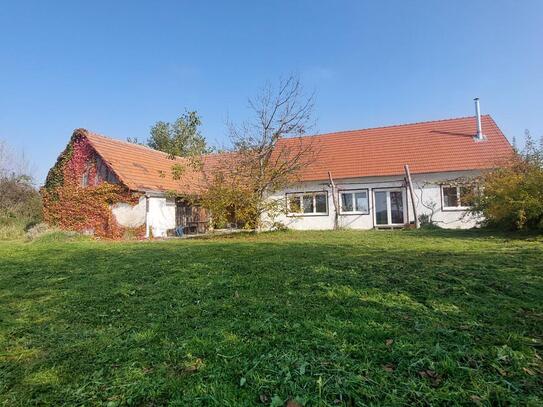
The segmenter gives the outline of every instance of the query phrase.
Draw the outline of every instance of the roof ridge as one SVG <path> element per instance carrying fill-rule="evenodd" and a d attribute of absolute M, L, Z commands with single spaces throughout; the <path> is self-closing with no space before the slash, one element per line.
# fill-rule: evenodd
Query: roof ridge
<path fill-rule="evenodd" d="M 143 148 L 152 152 L 160 153 L 160 154 L 165 156 L 170 160 L 171 155 L 165 152 L 152 148 L 148 146 L 130 142 L 125 140 L 122 140 L 91 131 L 86 129 L 78 129 L 83 130 L 89 135 L 94 136 L 105 139 L 111 141 L 125 144 L 130 146 Z M 201 154 L 201 156 L 205 157 L 218 156 L 230 151 L 218 152 L 213 152 Z M 173 157 L 176 159 L 186 160 L 189 158 L 185 156 L 174 155 Z"/>
<path fill-rule="evenodd" d="M 424 124 L 444 122 L 450 121 L 467 119 L 471 118 L 475 118 L 477 116 L 465 116 L 461 117 L 443 119 L 429 120 L 409 123 L 405 123 L 390 125 L 371 127 L 363 128 L 359 129 L 338 131 L 334 132 L 322 133 L 301 136 L 302 138 L 309 137 L 315 137 L 335 135 L 348 133 L 352 133 L 371 130 L 384 129 L 390 128 L 411 126 L 415 125 Z M 490 114 L 486 114 L 481 117 L 488 117 L 493 120 Z"/>
<path fill-rule="evenodd" d="M 95 136 L 101 138 L 106 139 L 110 141 L 116 142 L 128 145 L 133 147 L 137 147 L 145 149 L 149 151 L 159 153 L 162 155 L 170 156 L 168 153 L 152 148 L 148 146 L 130 142 L 125 140 L 121 140 L 116 138 L 111 137 L 98 133 L 86 129 L 82 129 L 85 130 L 88 135 Z M 178 158 L 182 158 L 184 157 L 174 155 L 176 156 L 173 157 Z"/>

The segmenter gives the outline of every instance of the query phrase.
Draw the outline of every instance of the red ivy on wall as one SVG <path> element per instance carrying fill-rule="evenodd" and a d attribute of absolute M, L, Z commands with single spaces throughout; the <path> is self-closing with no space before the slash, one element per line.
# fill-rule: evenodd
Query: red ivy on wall
<path fill-rule="evenodd" d="M 44 208 L 44 218 L 46 222 L 64 229 L 91 233 L 95 236 L 105 238 L 120 239 L 128 232 L 137 237 L 143 237 L 145 230 L 145 224 L 135 229 L 124 228 L 117 223 L 111 210 L 111 205 L 122 202 L 124 203 L 137 204 L 141 195 L 130 192 L 127 188 L 121 185 L 105 182 L 97 172 L 96 163 L 96 153 L 86 138 L 77 134 L 76 132 L 62 156 L 58 160 L 55 168 L 50 172 L 60 180 L 47 180 L 52 186 L 43 188 L 42 193 Z M 84 177 L 86 181 L 84 187 L 83 182 Z"/>
<path fill-rule="evenodd" d="M 94 150 L 86 138 L 78 138 L 73 141 L 72 148 L 72 155 L 70 159 L 66 164 L 64 170 L 64 184 L 81 184 L 83 176 L 86 175 L 88 180 L 88 186 L 98 185 L 100 181 L 96 179 L 96 162 Z"/>

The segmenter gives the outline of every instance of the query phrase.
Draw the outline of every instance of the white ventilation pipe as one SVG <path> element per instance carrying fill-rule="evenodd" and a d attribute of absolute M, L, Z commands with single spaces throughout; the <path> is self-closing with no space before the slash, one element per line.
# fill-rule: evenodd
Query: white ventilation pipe
<path fill-rule="evenodd" d="M 477 133 L 475 138 L 479 141 L 484 140 L 484 136 L 482 132 L 482 124 L 481 120 L 480 107 L 479 98 L 474 98 L 475 103 L 475 107 L 477 124 Z"/>

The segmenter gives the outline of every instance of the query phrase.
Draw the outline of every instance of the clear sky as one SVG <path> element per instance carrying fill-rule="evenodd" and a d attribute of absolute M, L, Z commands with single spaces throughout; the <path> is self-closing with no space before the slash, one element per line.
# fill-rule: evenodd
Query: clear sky
<path fill-rule="evenodd" d="M 266 82 L 297 72 L 308 90 L 316 92 L 317 132 L 324 132 L 473 115 L 473 97 L 480 96 L 483 113 L 490 113 L 508 137 L 521 139 L 526 128 L 537 138 L 543 135 L 543 0 L 389 1 L 170 1 L 46 1 L 4 0 L 0 2 L 0 137 L 32 159 L 37 180 L 41 183 L 76 127 L 82 127 L 116 138 L 136 137 L 146 139 L 151 125 L 158 120 L 174 120 L 185 108 L 198 110 L 203 119 L 203 134 L 213 143 L 224 144 L 226 138 L 225 119 L 242 120 L 248 118 L 247 99 Z"/>

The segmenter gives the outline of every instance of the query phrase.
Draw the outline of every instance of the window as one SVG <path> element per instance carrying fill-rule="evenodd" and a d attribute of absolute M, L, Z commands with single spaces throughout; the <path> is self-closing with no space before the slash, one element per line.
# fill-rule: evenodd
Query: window
<path fill-rule="evenodd" d="M 300 200 L 301 202 L 301 197 L 297 195 L 290 195 L 288 198 L 288 211 L 291 213 L 300 213 L 301 211 L 301 205 Z"/>
<path fill-rule="evenodd" d="M 355 191 L 341 191 L 340 196 L 341 214 L 369 214 L 369 207 L 368 190 L 357 190 Z"/>
<path fill-rule="evenodd" d="M 313 199 L 314 199 L 313 195 L 303 195 L 303 213 L 313 213 L 314 211 L 314 204 Z"/>
<path fill-rule="evenodd" d="M 290 193 L 286 194 L 287 200 L 288 212 L 289 214 L 308 215 L 322 215 L 327 214 L 327 192 L 307 192 L 298 194 L 294 193 Z"/>
<path fill-rule="evenodd" d="M 461 185 L 457 186 L 442 186 L 442 195 L 443 209 L 460 209 L 467 208 L 471 206 L 471 199 L 475 190 L 474 191 L 474 187 L 467 185 Z"/>
<path fill-rule="evenodd" d="M 326 213 L 327 211 L 327 194 L 316 194 L 315 197 L 315 212 L 318 213 Z"/>
<path fill-rule="evenodd" d="M 88 169 L 82 176 L 81 182 L 81 186 L 83 187 L 87 187 L 89 184 L 89 174 Z"/>

